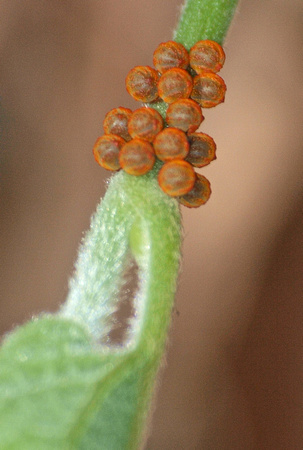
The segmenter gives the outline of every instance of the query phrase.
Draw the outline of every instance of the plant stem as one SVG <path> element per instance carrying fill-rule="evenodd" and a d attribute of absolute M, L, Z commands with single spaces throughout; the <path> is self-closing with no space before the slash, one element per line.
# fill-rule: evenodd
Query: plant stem
<path fill-rule="evenodd" d="M 179 268 L 181 240 L 181 220 L 178 202 L 161 191 L 157 181 L 158 163 L 148 175 L 136 177 L 131 176 L 122 171 L 112 178 L 105 196 L 92 220 L 91 227 L 80 250 L 76 270 L 66 304 L 62 308 L 61 315 L 70 318 L 83 324 L 98 342 L 108 333 L 111 316 L 117 307 L 119 291 L 128 253 L 131 252 L 139 267 L 139 292 L 134 300 L 135 316 L 131 323 L 129 338 L 119 350 L 124 359 L 125 376 L 113 391 L 108 401 L 119 405 L 120 388 L 128 393 L 134 388 L 132 400 L 134 407 L 129 438 L 129 448 L 136 448 L 140 441 L 155 378 L 164 350 L 174 299 Z M 222 44 L 236 7 L 237 0 L 188 0 L 185 5 L 174 38 L 188 49 L 197 41 L 203 39 L 212 39 Z M 150 105 L 164 114 L 167 106 L 164 102 Z M 114 349 L 103 344 L 99 345 L 101 350 L 110 352 Z M 96 421 L 102 424 L 103 418 L 101 409 Z"/>
<path fill-rule="evenodd" d="M 157 167 L 152 172 L 140 177 L 131 176 L 122 171 L 112 178 L 107 192 L 92 221 L 91 227 L 80 250 L 75 273 L 67 300 L 60 313 L 84 324 L 98 341 L 107 334 L 109 327 L 109 320 L 117 305 L 117 300 L 128 252 L 131 251 L 139 267 L 140 288 L 136 303 L 136 318 L 133 323 L 130 341 L 134 342 L 139 336 L 147 342 L 151 337 L 145 339 L 145 333 L 158 335 L 166 332 L 175 291 L 176 277 L 178 270 L 180 246 L 180 213 L 177 201 L 164 194 L 159 187 L 156 178 Z M 151 322 L 148 318 L 152 318 L 152 331 L 150 330 Z"/>
<path fill-rule="evenodd" d="M 174 40 L 184 45 L 189 50 L 197 41 L 205 39 L 210 39 L 222 44 L 226 35 L 237 6 L 238 0 L 187 0 L 183 8 L 179 23 L 174 34 Z"/>
<path fill-rule="evenodd" d="M 158 165 L 149 174 L 138 177 L 131 176 L 122 171 L 111 178 L 107 193 L 98 208 L 80 251 L 75 273 L 67 300 L 61 311 L 62 315 L 73 319 L 85 325 L 97 340 L 105 336 L 110 328 L 110 317 L 117 307 L 119 291 L 128 251 L 132 252 L 139 266 L 141 283 L 139 294 L 135 301 L 136 314 L 132 324 L 130 339 L 121 350 L 127 352 L 142 345 L 152 348 L 160 355 L 163 349 L 173 303 L 179 266 L 181 239 L 181 223 L 179 207 L 176 200 L 164 194 L 159 187 L 156 179 L 158 170 Z M 237 4 L 237 0 L 188 0 L 183 8 L 181 17 L 174 36 L 176 40 L 189 48 L 199 39 L 212 39 L 222 43 L 228 29 Z M 162 102 L 161 107 L 164 111 L 167 105 Z"/>

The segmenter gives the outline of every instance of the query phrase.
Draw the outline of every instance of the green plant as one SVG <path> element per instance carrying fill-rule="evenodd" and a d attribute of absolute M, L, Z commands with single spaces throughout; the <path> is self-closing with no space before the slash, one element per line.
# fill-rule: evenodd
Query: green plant
<path fill-rule="evenodd" d="M 81 249 L 67 300 L 58 314 L 41 316 L 16 330 L 5 339 L 0 353 L 0 449 L 60 449 L 75 448 L 92 449 L 96 448 L 111 449 L 138 448 L 142 439 L 142 432 L 148 413 L 154 382 L 164 350 L 179 270 L 181 237 L 181 220 L 178 202 L 164 193 L 159 187 L 156 177 L 160 164 L 156 164 L 152 170 L 144 176 L 134 177 L 122 171 L 113 177 L 106 194 L 95 214 Z M 174 39 L 189 49 L 197 40 L 210 39 L 222 43 L 236 6 L 237 0 L 187 0 Z M 111 326 L 110 318 L 117 307 L 119 292 L 123 283 L 123 275 L 130 257 L 134 259 L 139 269 L 139 291 L 135 301 L 135 314 L 125 344 L 120 347 L 111 347 L 104 342 Z M 163 114 L 167 107 L 163 102 L 158 109 Z"/>

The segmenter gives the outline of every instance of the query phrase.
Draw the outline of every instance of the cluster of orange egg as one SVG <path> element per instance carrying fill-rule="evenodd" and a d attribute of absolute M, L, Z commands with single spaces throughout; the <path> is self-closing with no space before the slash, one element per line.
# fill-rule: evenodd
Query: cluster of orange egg
<path fill-rule="evenodd" d="M 203 167 L 215 159 L 216 144 L 210 136 L 196 131 L 204 119 L 201 108 L 213 107 L 224 101 L 226 87 L 224 81 L 217 73 L 224 64 L 225 55 L 221 46 L 214 41 L 204 40 L 196 43 L 188 53 L 183 45 L 173 41 L 160 44 L 155 51 L 153 61 L 155 69 L 148 66 L 137 66 L 128 73 L 126 80 L 126 89 L 135 100 L 155 106 L 160 102 L 168 103 L 165 119 L 152 107 L 145 106 L 133 111 L 122 107 L 113 109 L 106 115 L 103 124 L 105 134 L 97 139 L 93 150 L 96 161 L 105 169 L 115 171 L 122 169 L 129 174 L 137 176 L 145 174 L 152 169 L 157 159 L 164 163 L 158 173 L 158 181 L 161 188 L 165 193 L 178 199 L 181 204 L 190 207 L 199 207 L 207 201 L 211 193 L 210 184 L 205 177 L 195 172 L 194 167 Z"/>

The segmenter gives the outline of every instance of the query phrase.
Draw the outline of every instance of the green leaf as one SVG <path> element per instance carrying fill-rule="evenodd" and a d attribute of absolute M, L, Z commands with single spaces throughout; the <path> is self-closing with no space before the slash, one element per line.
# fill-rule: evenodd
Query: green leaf
<path fill-rule="evenodd" d="M 66 448 L 74 429 L 87 405 L 91 402 L 95 394 L 97 383 L 113 370 L 117 359 L 112 355 L 106 355 L 98 354 L 92 345 L 91 339 L 81 327 L 67 320 L 59 319 L 55 317 L 46 317 L 34 321 L 20 328 L 6 340 L 2 348 L 0 358 L 0 437 L 0 448 L 7 449 L 60 449 Z"/>
<path fill-rule="evenodd" d="M 112 179 L 106 195 L 93 218 L 91 226 L 80 251 L 76 270 L 67 302 L 58 315 L 36 319 L 9 336 L 3 345 L 0 355 L 0 448 L 24 449 L 37 448 L 41 449 L 94 448 L 114 449 L 135 448 L 139 445 L 155 377 L 164 348 L 174 296 L 180 256 L 180 218 L 178 202 L 162 193 L 152 172 L 138 179 L 121 172 Z M 126 255 L 130 250 L 138 263 L 140 283 L 136 304 L 137 317 L 132 323 L 127 343 L 121 348 L 112 348 L 101 340 L 108 329 L 107 323 L 117 303 L 115 295 L 119 288 L 111 283 L 119 282 L 127 260 Z"/>

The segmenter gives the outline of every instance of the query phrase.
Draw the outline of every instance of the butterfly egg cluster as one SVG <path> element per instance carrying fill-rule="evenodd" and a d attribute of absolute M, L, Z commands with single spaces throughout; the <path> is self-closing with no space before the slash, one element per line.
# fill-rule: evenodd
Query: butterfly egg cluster
<path fill-rule="evenodd" d="M 226 86 L 223 80 L 217 73 L 223 66 L 225 59 L 224 51 L 218 43 L 210 40 L 204 40 L 196 43 L 188 52 L 182 44 L 172 41 L 160 44 L 155 51 L 153 57 L 154 68 L 147 66 L 138 66 L 131 69 L 126 78 L 126 90 L 137 101 L 150 104 L 134 111 L 121 107 L 113 109 L 106 114 L 103 124 L 105 134 L 97 139 L 93 151 L 95 159 L 103 168 L 113 171 L 123 170 L 129 174 L 137 176 L 145 174 L 152 169 L 157 159 L 163 163 L 158 174 L 159 185 L 165 193 L 178 199 L 180 203 L 188 207 L 199 207 L 209 199 L 211 192 L 209 181 L 193 169 L 204 167 L 216 158 L 216 145 L 213 139 L 205 133 L 196 131 L 204 119 L 201 108 L 211 108 L 224 101 Z M 152 106 L 162 102 L 168 103 L 168 107 L 164 119 Z"/>

